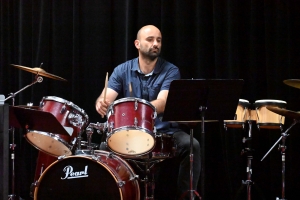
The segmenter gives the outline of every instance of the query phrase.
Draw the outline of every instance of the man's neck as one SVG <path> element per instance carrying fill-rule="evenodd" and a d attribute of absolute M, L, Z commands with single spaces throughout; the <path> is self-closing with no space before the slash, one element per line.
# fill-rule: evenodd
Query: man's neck
<path fill-rule="evenodd" d="M 154 60 L 147 59 L 143 58 L 142 59 L 140 55 L 139 60 L 139 67 L 141 71 L 145 74 L 148 74 L 154 70 L 156 63 L 158 58 L 157 58 Z"/>

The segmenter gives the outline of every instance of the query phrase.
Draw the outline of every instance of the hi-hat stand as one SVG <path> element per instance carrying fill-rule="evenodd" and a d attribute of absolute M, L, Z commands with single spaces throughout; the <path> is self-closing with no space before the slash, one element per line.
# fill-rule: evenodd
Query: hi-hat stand
<path fill-rule="evenodd" d="M 243 80 L 232 80 L 217 79 L 213 80 L 197 79 L 183 79 L 172 81 L 169 90 L 168 98 L 163 117 L 163 121 L 168 121 L 172 122 L 193 124 L 201 122 L 201 165 L 202 163 L 201 172 L 201 182 L 202 198 L 205 199 L 204 191 L 205 191 L 204 185 L 205 177 L 205 139 L 204 122 L 217 122 L 221 120 L 233 118 L 231 117 L 234 116 L 243 84 Z M 201 198 L 193 184 L 194 177 L 193 172 L 194 171 L 193 166 L 193 127 L 190 130 L 190 178 L 188 190 L 182 194 L 182 198 L 188 194 L 190 199 L 192 200 L 194 195 L 201 199 Z"/>

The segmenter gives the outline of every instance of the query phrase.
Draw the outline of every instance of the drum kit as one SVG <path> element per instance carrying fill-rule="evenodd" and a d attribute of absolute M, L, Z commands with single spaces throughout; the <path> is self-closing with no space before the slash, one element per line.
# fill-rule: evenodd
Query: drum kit
<path fill-rule="evenodd" d="M 285 148 L 286 150 L 285 142 L 288 135 L 287 133 L 295 124 L 299 122 L 300 118 L 300 112 L 291 111 L 286 109 L 287 102 L 280 100 L 269 99 L 257 100 L 251 105 L 248 100 L 243 99 L 239 99 L 238 106 L 233 120 L 224 120 L 224 127 L 226 131 L 229 128 L 240 128 L 244 129 L 246 124 L 248 124 L 248 138 L 243 138 L 243 143 L 247 142 L 248 146 L 242 150 L 242 154 L 247 154 L 247 166 L 246 170 L 247 174 L 247 180 L 241 182 L 247 187 L 247 200 L 251 200 L 251 185 L 253 185 L 251 178 L 252 174 L 252 170 L 251 161 L 253 158 L 251 145 L 252 135 L 252 123 L 256 121 L 257 129 L 278 129 L 281 131 L 283 131 L 283 126 L 285 121 L 285 117 L 287 117 L 294 120 L 294 121 L 287 130 L 281 133 L 281 136 L 265 155 L 261 160 L 262 161 L 281 140 L 282 142 L 278 148 L 281 152 L 282 158 L 282 179 L 281 198 L 277 197 L 276 196 L 276 200 L 286 200 L 285 197 Z M 282 81 L 287 85 L 300 89 L 300 80 L 296 79 L 290 79 Z"/>
<path fill-rule="evenodd" d="M 40 68 L 31 68 L 18 65 L 11 65 L 17 68 L 36 74 L 35 81 L 17 92 L 12 94 L 4 100 L 13 99 L 13 105 L 9 108 L 10 116 L 10 131 L 14 132 L 14 128 L 26 128 L 25 139 L 33 146 L 39 150 L 38 155 L 34 180 L 30 189 L 31 197 L 35 199 L 95 199 L 100 197 L 104 199 L 134 199 L 139 200 L 141 197 L 140 184 L 144 183 L 144 199 L 154 199 L 154 178 L 155 164 L 172 157 L 176 151 L 174 138 L 167 134 L 157 133 L 154 124 L 157 114 L 154 106 L 145 100 L 137 98 L 125 98 L 117 100 L 110 105 L 107 112 L 107 121 L 103 123 L 91 123 L 86 112 L 72 102 L 55 96 L 46 96 L 41 99 L 39 106 L 28 105 L 24 106 L 14 106 L 15 95 L 34 84 L 44 81 L 42 76 L 61 81 L 67 81 L 59 76 L 51 74 Z M 99 145 L 91 143 L 94 130 L 101 134 L 106 134 L 106 145 L 110 151 L 99 150 Z M 14 199 L 14 168 L 13 166 L 12 187 L 13 194 L 9 195 L 9 199 Z M 85 131 L 88 141 L 82 141 L 82 135 Z M 142 174 L 137 175 L 132 165 L 137 168 Z M 15 146 L 13 138 L 12 151 L 13 155 Z"/>

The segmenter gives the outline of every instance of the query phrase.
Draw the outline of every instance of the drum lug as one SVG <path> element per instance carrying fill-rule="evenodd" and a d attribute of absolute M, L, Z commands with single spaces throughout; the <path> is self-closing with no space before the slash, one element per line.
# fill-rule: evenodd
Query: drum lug
<path fill-rule="evenodd" d="M 45 97 L 43 97 L 41 101 L 40 100 L 40 104 L 39 107 L 42 108 L 44 106 L 45 102 L 44 101 Z"/>
<path fill-rule="evenodd" d="M 36 181 L 32 183 L 30 187 L 30 197 L 34 198 L 34 192 L 36 187 L 38 187 L 39 183 L 40 182 Z"/>
<path fill-rule="evenodd" d="M 65 102 L 60 111 L 60 114 L 63 114 L 65 112 L 66 108 L 66 104 Z"/>
<path fill-rule="evenodd" d="M 118 184 L 119 189 L 120 188 L 124 186 L 125 185 L 125 181 L 119 181 Z"/>
<path fill-rule="evenodd" d="M 135 104 L 135 110 L 139 109 L 138 108 L 138 103 L 136 99 Z"/>
<path fill-rule="evenodd" d="M 156 109 L 155 107 L 155 111 L 154 111 L 152 119 L 156 119 L 157 115 Z"/>
<path fill-rule="evenodd" d="M 97 155 L 93 155 L 92 158 L 93 160 L 98 161 L 99 161 L 99 158 L 102 158 Z M 101 162 L 101 159 L 100 160 Z"/>
<path fill-rule="evenodd" d="M 67 155 L 62 155 L 58 157 L 58 160 L 61 160 L 65 158 L 66 156 Z"/>
<path fill-rule="evenodd" d="M 155 125 L 153 128 L 153 132 L 156 136 L 157 131 Z"/>
<path fill-rule="evenodd" d="M 135 127 L 137 127 L 138 121 L 136 117 L 134 119 L 134 123 Z"/>

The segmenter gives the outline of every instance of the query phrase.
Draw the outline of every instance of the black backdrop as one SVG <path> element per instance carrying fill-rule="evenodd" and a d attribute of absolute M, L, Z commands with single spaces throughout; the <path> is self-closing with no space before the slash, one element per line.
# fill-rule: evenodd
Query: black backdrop
<path fill-rule="evenodd" d="M 243 1 L 235 0 L 213 1 L 193 1 L 133 0 L 115 1 L 93 0 L 84 1 L 76 0 L 54 1 L 47 0 L 33 1 L 1 0 L 0 5 L 0 54 L 0 93 L 5 95 L 14 92 L 31 83 L 34 77 L 31 73 L 14 68 L 9 64 L 15 64 L 31 67 L 38 67 L 43 63 L 42 68 L 48 72 L 66 78 L 68 82 L 56 81 L 45 77 L 42 83 L 36 84 L 17 95 L 15 105 L 23 105 L 31 101 L 36 106 L 44 96 L 56 96 L 75 103 L 89 115 L 91 122 L 104 122 L 94 109 L 94 103 L 104 86 L 106 71 L 110 74 L 115 66 L 128 59 L 136 57 L 137 53 L 133 43 L 138 29 L 143 25 L 152 24 L 161 29 L 163 36 L 162 57 L 180 67 L 182 78 L 227 79 L 244 79 L 243 92 L 240 97 L 252 103 L 260 99 L 273 99 L 286 101 L 288 110 L 300 110 L 299 100 L 300 90 L 283 84 L 283 80 L 299 78 L 300 50 L 299 32 L 300 28 L 300 7 L 298 1 L 271 1 L 255 0 Z M 246 191 L 239 190 L 242 180 L 246 180 L 246 169 L 245 156 L 240 155 L 243 145 L 242 138 L 248 132 L 241 130 L 224 130 L 222 125 L 211 124 L 206 125 L 205 174 L 205 190 L 201 192 L 206 199 L 246 199 Z M 253 145 L 255 149 L 253 164 L 253 192 L 256 199 L 274 199 L 281 196 L 281 156 L 276 147 L 263 162 L 259 161 L 280 136 L 280 130 L 259 130 L 253 127 Z M 299 124 L 291 129 L 287 142 L 286 197 L 290 199 L 298 199 L 300 195 L 299 158 L 300 151 L 299 138 Z M 17 159 L 24 160 L 16 167 L 21 171 L 17 180 L 22 180 L 21 176 L 29 176 L 35 170 L 29 161 L 36 159 L 36 150 L 25 141 L 21 134 L 17 134 Z M 31 179 L 17 184 L 19 194 L 26 196 Z M 293 119 L 286 119 L 285 130 L 291 123 Z M 200 140 L 199 130 L 194 136 Z M 93 140 L 98 140 L 96 135 Z"/>

